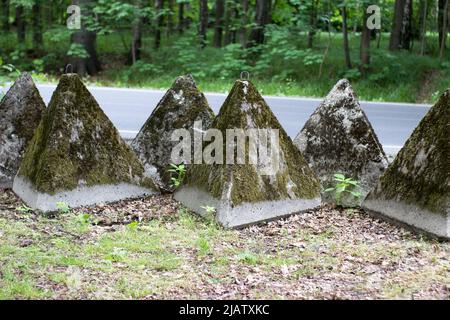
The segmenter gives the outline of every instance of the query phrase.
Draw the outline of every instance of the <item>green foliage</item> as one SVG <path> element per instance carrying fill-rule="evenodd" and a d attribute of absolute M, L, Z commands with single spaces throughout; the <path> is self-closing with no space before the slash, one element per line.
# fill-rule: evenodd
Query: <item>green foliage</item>
<path fill-rule="evenodd" d="M 231 44 L 223 47 L 223 58 L 209 70 L 208 74 L 211 76 L 218 74 L 222 80 L 223 79 L 237 78 L 242 71 L 247 70 L 251 70 L 252 67 L 248 63 L 249 56 L 250 50 L 241 48 L 243 47 L 239 44 Z"/>
<path fill-rule="evenodd" d="M 118 30 L 129 27 L 131 25 L 138 19 L 143 18 L 147 18 L 152 21 L 155 17 L 154 9 L 150 6 L 139 6 L 138 2 L 130 3 L 129 1 L 109 0 L 98 0 L 92 8 L 93 16 L 88 16 L 86 22 L 89 30 L 95 31 L 99 34 L 110 34 Z"/>
<path fill-rule="evenodd" d="M 250 252 L 246 251 L 241 253 L 237 256 L 239 262 L 250 265 L 256 265 L 260 262 L 257 256 Z"/>
<path fill-rule="evenodd" d="M 70 206 L 65 202 L 57 202 L 56 205 L 58 212 L 58 213 L 62 214 L 66 214 L 70 212 Z"/>
<path fill-rule="evenodd" d="M 90 56 L 86 49 L 85 49 L 83 45 L 75 43 L 72 43 L 67 54 L 68 56 L 77 58 L 86 59 Z"/>
<path fill-rule="evenodd" d="M 85 225 L 90 223 L 92 219 L 92 216 L 90 214 L 84 213 L 82 213 L 78 215 L 78 220 L 80 223 Z"/>
<path fill-rule="evenodd" d="M 138 226 L 139 226 L 139 222 L 137 221 L 133 221 L 126 226 L 128 230 L 132 231 L 132 232 L 136 231 Z"/>
<path fill-rule="evenodd" d="M 16 212 L 17 211 L 21 213 L 28 213 L 33 211 L 33 209 L 29 207 L 24 204 L 16 208 Z"/>
<path fill-rule="evenodd" d="M 361 199 L 361 193 L 357 190 L 359 187 L 359 183 L 351 178 L 346 178 L 344 174 L 336 173 L 334 176 L 334 180 L 337 184 L 333 187 L 326 189 L 325 192 L 334 194 L 337 205 L 342 206 L 343 204 L 342 202 L 344 195 L 349 194 L 356 199 Z"/>
<path fill-rule="evenodd" d="M 141 60 L 142 61 L 138 61 L 124 71 L 122 75 L 122 81 L 127 82 L 125 83 L 131 82 L 135 82 L 139 83 L 150 77 L 156 76 L 162 73 L 162 68 L 157 65 L 145 62 Z"/>
<path fill-rule="evenodd" d="M 360 78 L 361 78 L 362 75 L 358 68 L 354 68 L 352 69 L 346 70 L 342 75 L 342 77 L 352 81 L 352 80 L 356 80 Z"/>
<path fill-rule="evenodd" d="M 315 52 L 311 49 L 305 49 L 299 48 L 299 44 L 294 35 L 289 28 L 283 28 L 272 25 L 269 25 L 266 33 L 268 39 L 266 44 L 262 45 L 259 49 L 261 53 L 258 60 L 255 65 L 254 72 L 261 76 L 271 76 L 276 80 L 281 81 L 287 78 L 299 79 L 298 69 L 311 67 L 319 65 L 323 59 L 323 54 Z M 298 68 L 291 68 L 294 64 Z"/>
<path fill-rule="evenodd" d="M 204 212 L 209 215 L 212 215 L 216 213 L 216 209 L 215 207 L 207 206 L 201 206 L 202 209 L 206 211 Z"/>
<path fill-rule="evenodd" d="M 24 8 L 31 9 L 34 4 L 36 0 L 10 0 L 10 5 L 16 6 L 23 6 Z"/>
<path fill-rule="evenodd" d="M 169 52 L 165 52 L 174 58 L 166 60 L 166 63 L 169 63 L 178 67 L 182 73 L 189 73 L 193 74 L 197 78 L 204 78 L 207 74 L 207 68 L 205 68 L 205 64 L 199 56 L 199 45 L 195 43 L 196 35 L 190 31 L 186 36 L 179 38 L 173 45 Z"/>
<path fill-rule="evenodd" d="M 171 169 L 166 170 L 172 175 L 171 180 L 171 186 L 174 188 L 178 188 L 183 182 L 185 176 L 186 170 L 186 168 L 184 164 L 177 165 L 173 164 L 170 164 Z"/>
<path fill-rule="evenodd" d="M 44 38 L 48 41 L 49 45 L 61 45 L 62 42 L 67 41 L 68 41 L 72 33 L 70 29 L 68 29 L 65 27 L 61 27 L 57 26 L 57 27 L 52 28 L 44 32 Z"/>
<path fill-rule="evenodd" d="M 169 15 L 177 25 L 178 5 L 170 12 L 167 6 L 158 12 L 148 2 L 124 0 L 92 0 L 83 15 L 83 25 L 97 33 L 97 49 L 103 70 L 95 80 L 108 85 L 167 87 L 176 75 L 191 73 L 209 91 L 228 91 L 230 81 L 239 77 L 240 71 L 247 70 L 265 94 L 297 95 L 323 97 L 341 76 L 351 80 L 361 99 L 412 102 L 430 102 L 437 96 L 432 93 L 447 89 L 449 76 L 448 49 L 445 58 L 439 61 L 439 48 L 437 36 L 436 10 L 428 10 L 425 55 L 419 55 L 422 46 L 416 43 L 410 51 L 391 52 L 387 50 L 395 0 L 377 1 L 381 9 L 382 31 L 379 49 L 375 39 L 371 44 L 371 63 L 364 74 L 360 74 L 358 62 L 363 6 L 373 3 L 363 0 L 347 0 L 344 4 L 347 8 L 351 56 L 355 69 L 345 70 L 342 46 L 342 18 L 340 10 L 345 2 L 292 0 L 286 1 L 277 1 L 271 12 L 272 25 L 265 26 L 265 44 L 246 48 L 240 46 L 240 28 L 247 27 L 247 36 L 255 25 L 255 0 L 250 1 L 249 10 L 244 14 L 240 1 L 226 0 L 227 6 L 236 4 L 236 11 L 230 16 L 224 17 L 224 33 L 231 31 L 234 42 L 221 48 L 200 48 L 197 27 L 199 16 L 199 1 L 176 0 L 176 3 L 189 3 L 189 10 L 184 11 L 186 26 L 182 34 L 167 31 Z M 62 71 L 70 58 L 89 58 L 88 52 L 81 45 L 71 44 L 70 37 L 74 31 L 66 28 L 64 12 L 70 2 L 60 1 L 52 4 L 52 10 L 42 15 L 51 19 L 42 19 L 44 44 L 40 50 L 35 50 L 31 34 L 34 28 L 27 28 L 27 36 L 23 43 L 18 43 L 14 25 L 11 32 L 3 32 L 0 38 L 0 57 L 6 65 L 12 65 L 22 71 L 31 71 L 36 74 L 49 73 L 51 81 Z M 138 21 L 142 21 L 142 59 L 132 66 L 128 66 L 134 27 Z M 12 6 L 25 6 L 25 23 L 32 22 L 32 7 L 36 0 L 10 0 Z M 153 49 L 156 20 L 158 16 L 164 16 L 160 49 Z M 419 36 L 422 9 L 413 11 L 413 37 Z M 9 81 L 17 76 L 17 72 L 0 69 L 0 81 Z M 209 15 L 207 39 L 212 41 L 215 16 Z M 427 75 L 436 70 L 441 71 L 435 80 L 428 83 Z M 308 31 L 314 35 L 311 49 L 307 47 Z M 311 12 L 317 12 L 316 23 L 311 24 Z M 208 1 L 210 13 L 214 12 L 214 1 Z M 10 22 L 14 21 L 14 10 L 10 10 Z M 332 37 L 327 36 L 330 28 Z M 43 5 L 42 9 L 47 10 L 48 6 Z M 423 86 L 424 82 L 431 87 Z M 433 7 L 429 0 L 429 8 Z"/>
<path fill-rule="evenodd" d="M 208 239 L 203 236 L 200 236 L 197 241 L 196 243 L 198 250 L 198 255 L 201 256 L 205 256 L 209 254 L 211 249 L 210 246 Z"/>

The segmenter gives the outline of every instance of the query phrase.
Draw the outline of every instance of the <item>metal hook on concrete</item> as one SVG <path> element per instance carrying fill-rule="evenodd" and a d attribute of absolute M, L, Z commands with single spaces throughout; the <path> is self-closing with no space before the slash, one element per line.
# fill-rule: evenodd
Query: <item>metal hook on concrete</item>
<path fill-rule="evenodd" d="M 240 75 L 240 79 L 244 81 L 248 81 L 250 78 L 250 73 L 247 71 L 242 71 Z"/>
<path fill-rule="evenodd" d="M 72 64 L 68 64 L 65 69 L 65 74 L 72 73 L 73 73 L 73 68 Z M 70 73 L 69 71 L 70 68 Z"/>

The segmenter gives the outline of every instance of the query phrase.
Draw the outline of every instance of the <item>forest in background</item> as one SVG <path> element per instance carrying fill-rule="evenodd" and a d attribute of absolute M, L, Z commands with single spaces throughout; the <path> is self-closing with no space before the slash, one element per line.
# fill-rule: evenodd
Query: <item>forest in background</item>
<path fill-rule="evenodd" d="M 360 97 L 367 100 L 418 102 L 433 102 L 450 84 L 449 0 L 342 0 L 338 1 L 300 0 L 58 0 L 1 0 L 0 76 L 3 81 L 12 80 L 20 71 L 31 71 L 38 81 L 53 81 L 71 64 L 74 71 L 86 77 L 87 82 L 101 85 L 167 88 L 176 76 L 187 73 L 193 74 L 202 90 L 223 92 L 229 90 L 233 80 L 245 69 L 264 94 L 283 95 L 324 96 L 339 78 L 345 77 L 351 80 Z M 375 4 L 380 10 L 380 29 L 369 30 L 367 22 L 371 17 L 366 8 Z M 76 12 L 67 9 L 74 4 L 81 7 L 81 30 L 71 30 L 66 25 Z"/>

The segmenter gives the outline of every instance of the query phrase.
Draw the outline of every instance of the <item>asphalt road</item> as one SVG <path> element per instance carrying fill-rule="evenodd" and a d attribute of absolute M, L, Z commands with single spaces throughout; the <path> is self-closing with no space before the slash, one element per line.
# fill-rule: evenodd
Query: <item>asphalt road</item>
<path fill-rule="evenodd" d="M 131 138 L 135 136 L 164 94 L 164 91 L 118 88 L 90 87 L 90 91 L 95 97 L 105 112 L 125 138 Z M 400 149 L 411 133 L 429 109 L 428 105 L 371 102 L 360 102 L 387 153 L 394 154 Z M 279 97 L 267 96 L 265 99 L 289 135 L 294 138 L 312 113 L 322 100 L 316 99 L 297 97 Z M 207 98 L 216 115 L 226 97 L 226 94 L 206 93 Z M 38 87 L 44 100 L 48 103 L 55 88 L 55 85 L 39 85 Z"/>

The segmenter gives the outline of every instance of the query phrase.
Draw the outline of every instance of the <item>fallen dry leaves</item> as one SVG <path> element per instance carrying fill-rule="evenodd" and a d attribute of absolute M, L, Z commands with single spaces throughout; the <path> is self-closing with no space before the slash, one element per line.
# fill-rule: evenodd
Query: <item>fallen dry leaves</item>
<path fill-rule="evenodd" d="M 113 234 L 124 230 L 124 226 L 133 221 L 139 221 L 143 226 L 150 221 L 160 221 L 162 230 L 170 232 L 187 232 L 187 237 L 192 237 L 192 245 L 180 246 L 180 240 L 165 238 L 166 250 L 184 262 L 172 270 L 162 270 L 145 268 L 137 269 L 125 262 L 113 262 L 114 273 L 105 273 L 87 268 L 71 269 L 67 267 L 51 266 L 46 272 L 53 273 L 61 269 L 70 274 L 69 281 L 81 281 L 75 288 L 50 280 L 46 274 L 41 274 L 38 283 L 42 289 L 52 293 L 51 298 L 62 299 L 75 297 L 89 299 L 108 298 L 132 298 L 107 284 L 126 280 L 137 286 L 138 282 L 145 288 L 152 288 L 149 293 L 145 291 L 137 298 L 150 299 L 160 298 L 167 299 L 198 298 L 203 299 L 267 298 L 298 299 L 373 299 L 396 298 L 409 299 L 450 298 L 450 247 L 448 243 L 441 243 L 415 235 L 406 230 L 369 216 L 360 209 L 338 210 L 329 206 L 237 231 L 211 230 L 204 221 L 197 221 L 199 227 L 190 229 L 181 225 L 179 213 L 180 206 L 170 195 L 154 196 L 142 199 L 85 207 L 73 210 L 72 215 L 89 214 L 95 222 L 90 226 L 89 231 L 81 235 L 73 234 L 52 224 L 41 224 L 39 216 L 33 213 L 25 215 L 14 209 L 22 204 L 10 190 L 0 193 L 0 218 L 24 221 L 29 228 L 50 238 L 55 236 L 68 237 L 78 243 L 95 243 L 105 234 Z M 209 248 L 202 255 L 196 241 L 200 235 L 206 237 Z M 25 248 L 34 244 L 32 239 L 25 237 L 18 239 L 18 245 Z M 165 289 L 160 291 L 154 290 L 154 282 Z M 85 290 L 88 284 L 97 290 Z M 0 228 L 0 245 L 3 232 Z"/>

